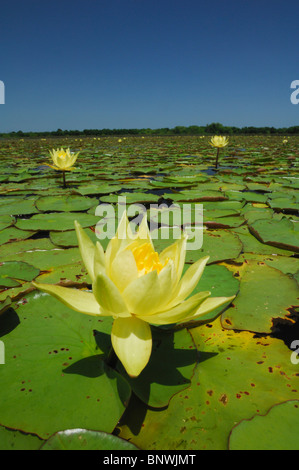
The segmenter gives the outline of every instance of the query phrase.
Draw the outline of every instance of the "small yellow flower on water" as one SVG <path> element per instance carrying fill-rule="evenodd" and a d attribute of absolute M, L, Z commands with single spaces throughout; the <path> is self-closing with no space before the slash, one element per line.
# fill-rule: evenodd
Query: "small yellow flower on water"
<path fill-rule="evenodd" d="M 73 166 L 76 161 L 79 154 L 79 152 L 75 153 L 71 153 L 70 149 L 69 148 L 65 150 L 63 148 L 59 149 L 50 151 L 50 154 L 54 165 L 47 165 L 57 170 L 66 171 L 70 171 L 72 166 Z"/>
<path fill-rule="evenodd" d="M 213 136 L 210 141 L 210 145 L 217 148 L 222 148 L 229 144 L 229 140 L 227 137 L 221 136 Z"/>

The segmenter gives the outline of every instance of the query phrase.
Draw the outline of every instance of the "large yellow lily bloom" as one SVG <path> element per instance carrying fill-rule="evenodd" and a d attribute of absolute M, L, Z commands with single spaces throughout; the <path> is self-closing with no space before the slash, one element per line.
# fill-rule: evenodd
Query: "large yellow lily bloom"
<path fill-rule="evenodd" d="M 73 166 L 76 161 L 79 154 L 79 152 L 75 153 L 71 153 L 69 148 L 65 150 L 63 148 L 59 149 L 50 151 L 50 154 L 53 161 L 54 165 L 47 165 L 54 169 L 64 171 L 70 171 L 72 166 Z"/>
<path fill-rule="evenodd" d="M 209 257 L 202 258 L 189 267 L 182 277 L 185 260 L 187 236 L 184 236 L 158 254 L 154 248 L 145 216 L 137 233 L 133 235 L 125 212 L 118 226 L 117 234 L 110 240 L 105 253 L 99 241 L 94 245 L 78 222 L 74 222 L 82 258 L 92 281 L 92 293 L 60 286 L 32 283 L 39 289 L 52 295 L 71 308 L 82 313 L 97 316 L 110 316 L 114 318 L 111 336 L 113 349 L 129 375 L 133 377 L 137 377 L 147 364 L 151 355 L 152 339 L 150 325 L 166 325 L 193 320 L 232 300 L 235 297 L 221 297 L 209 298 L 211 292 L 202 292 L 190 297 L 202 274 Z"/>
<path fill-rule="evenodd" d="M 222 148 L 229 144 L 229 140 L 227 137 L 221 136 L 213 136 L 210 141 L 210 145 L 217 148 Z"/>

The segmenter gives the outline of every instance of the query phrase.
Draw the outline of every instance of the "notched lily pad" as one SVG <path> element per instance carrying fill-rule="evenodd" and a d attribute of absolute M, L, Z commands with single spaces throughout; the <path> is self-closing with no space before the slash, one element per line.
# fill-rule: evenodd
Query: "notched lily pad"
<path fill-rule="evenodd" d="M 271 333 L 273 325 L 273 319 L 276 318 L 288 319 L 289 311 L 291 307 L 299 305 L 298 290 L 298 286 L 295 280 L 277 269 L 269 266 L 263 262 L 259 262 L 254 260 L 247 260 L 245 271 L 241 278 L 240 291 L 237 297 L 233 302 L 231 307 L 224 312 L 221 318 L 222 325 L 227 329 L 246 330 L 261 333 Z"/>
<path fill-rule="evenodd" d="M 286 402 L 275 405 L 268 411 L 266 415 L 256 415 L 248 420 L 243 420 L 233 428 L 229 438 L 229 450 L 236 450 L 299 450 L 299 445 L 297 432 L 299 423 L 299 400 L 291 400 Z"/>

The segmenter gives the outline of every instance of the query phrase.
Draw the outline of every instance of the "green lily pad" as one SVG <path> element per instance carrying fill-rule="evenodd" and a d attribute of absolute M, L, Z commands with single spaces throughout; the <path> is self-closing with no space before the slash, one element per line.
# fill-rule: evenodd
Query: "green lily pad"
<path fill-rule="evenodd" d="M 237 297 L 233 302 L 232 306 L 224 312 L 221 318 L 222 323 L 225 327 L 230 329 L 245 330 L 261 333 L 270 333 L 273 326 L 273 320 L 277 318 L 287 319 L 290 313 L 287 309 L 299 305 L 298 290 L 298 286 L 295 280 L 283 273 L 277 269 L 273 268 L 262 262 L 258 262 L 254 260 L 246 260 L 246 269 L 241 279 L 240 291 Z"/>
<path fill-rule="evenodd" d="M 77 236 L 75 230 L 71 230 L 67 231 L 55 232 L 50 232 L 50 239 L 53 244 L 59 247 L 78 247 L 78 241 Z M 98 240 L 105 249 L 108 244 L 109 239 L 99 240 L 95 232 L 89 228 L 86 228 L 85 231 L 95 245 Z"/>
<path fill-rule="evenodd" d="M 99 219 L 94 215 L 75 212 L 71 212 L 61 213 L 45 213 L 33 215 L 30 219 L 17 219 L 16 227 L 23 230 L 32 230 L 61 231 L 70 230 L 74 228 L 74 221 L 76 220 L 80 223 L 82 227 L 88 227 L 96 225 Z"/>
<path fill-rule="evenodd" d="M 37 250 L 41 252 L 47 250 L 55 249 L 55 245 L 53 245 L 49 239 L 44 238 L 42 239 L 36 239 L 22 240 L 14 242 L 0 246 L 0 256 L 2 261 L 8 256 L 10 256 L 27 252 L 31 252 Z"/>
<path fill-rule="evenodd" d="M 257 338 L 250 332 L 237 332 L 221 328 L 220 321 L 216 320 L 213 324 L 204 325 L 190 330 L 200 354 L 199 362 L 189 388 L 175 395 L 171 400 L 167 408 L 159 411 L 148 408 L 140 401 L 132 400 L 119 425 L 120 437 L 127 439 L 142 449 L 153 450 L 225 450 L 228 446 L 228 440 L 231 430 L 235 424 L 256 414 L 264 414 L 275 404 L 294 399 L 299 389 L 298 365 L 291 364 L 290 351 L 283 342 L 274 338 Z"/>
<path fill-rule="evenodd" d="M 104 321 L 72 311 L 52 297 L 35 291 L 30 294 L 15 306 L 15 310 L 8 310 L 0 316 L 0 335 L 5 343 L 6 363 L 0 370 L 1 379 L 0 402 L 1 422 L 4 426 L 35 434 L 45 439 L 62 429 L 80 428 L 85 429 L 96 429 L 100 426 L 102 431 L 111 432 L 124 411 L 130 395 L 130 388 L 125 380 L 115 371 L 105 366 L 103 353 L 99 348 L 93 336 L 93 330 L 99 329 L 109 334 L 111 327 L 111 320 Z M 10 413 L 13 407 L 15 413 Z"/>
<path fill-rule="evenodd" d="M 267 414 L 263 416 L 257 415 L 248 420 L 244 420 L 234 427 L 230 435 L 229 442 L 229 450 L 236 450 L 299 450 L 297 431 L 299 423 L 299 400 L 291 400 L 284 403 L 275 405 L 269 410 Z"/>
<path fill-rule="evenodd" d="M 127 204 L 144 203 L 157 203 L 160 197 L 154 194 L 137 192 L 135 193 L 125 193 L 125 192 L 121 194 L 122 198 L 126 197 L 126 202 Z M 119 197 L 119 195 L 115 194 L 111 194 L 108 196 L 102 196 L 101 198 L 101 202 L 110 203 L 118 203 Z"/>
<path fill-rule="evenodd" d="M 5 201 L 1 201 L 0 210 L 0 215 L 7 214 L 12 215 L 10 216 L 17 215 L 21 215 L 34 214 L 38 212 L 38 211 L 34 204 L 35 202 L 35 198 L 33 199 L 26 199 L 22 198 L 18 197 L 20 198 L 15 198 L 9 199 Z"/>
<path fill-rule="evenodd" d="M 66 265 L 80 263 L 81 259 L 79 248 L 59 249 L 55 247 L 54 249 L 39 251 L 38 249 L 31 251 L 21 252 L 11 255 L 7 255 L 3 257 L 3 261 L 13 261 L 24 262 L 30 264 L 41 271 L 48 271 L 54 268 Z"/>
<path fill-rule="evenodd" d="M 67 212 L 86 211 L 92 207 L 96 207 L 100 202 L 95 198 L 89 198 L 81 196 L 75 195 L 70 195 L 66 197 L 60 196 L 51 196 L 41 197 L 37 200 L 35 204 L 38 210 L 44 212 L 44 211 Z"/>
<path fill-rule="evenodd" d="M 213 263 L 237 258 L 242 250 L 242 244 L 240 240 L 236 234 L 230 231 L 220 229 L 222 230 L 203 231 L 203 239 L 202 248 L 198 250 L 191 250 L 187 251 L 186 256 L 186 262 L 190 263 L 195 261 L 200 258 L 206 256 L 210 256 L 209 263 Z"/>
<path fill-rule="evenodd" d="M 29 238 L 35 234 L 37 232 L 33 231 L 26 231 L 20 230 L 12 226 L 0 231 L 0 245 L 10 242 L 22 240 Z"/>
<path fill-rule="evenodd" d="M 113 451 L 138 450 L 138 448 L 129 442 L 110 434 L 104 432 L 85 430 L 87 429 L 72 429 L 58 432 L 52 436 L 42 445 L 40 450 L 68 450 L 72 451 L 77 450 L 108 450 Z"/>
<path fill-rule="evenodd" d="M 238 236 L 243 245 L 243 249 L 244 253 L 268 254 L 274 254 L 286 256 L 293 256 L 294 251 L 284 250 L 275 246 L 269 245 L 263 243 L 253 235 L 249 232 L 248 226 L 240 226 L 242 227 L 235 228 L 234 231 Z"/>
<path fill-rule="evenodd" d="M 34 267 L 26 263 L 18 262 L 10 261 L 12 262 L 6 262 L 0 263 L 0 287 L 15 287 L 21 284 L 15 280 L 30 281 L 34 279 L 39 275 L 40 271 Z"/>
<path fill-rule="evenodd" d="M 0 231 L 1 231 L 15 224 L 15 219 L 9 215 L 1 215 L 0 218 Z"/>
<path fill-rule="evenodd" d="M 284 218 L 280 220 L 257 220 L 249 226 L 250 231 L 259 239 L 264 243 L 284 249 L 292 251 L 299 252 L 299 229 L 295 223 L 291 221 L 287 218 Z"/>
<path fill-rule="evenodd" d="M 68 285 L 82 284 L 87 285 L 91 284 L 92 282 L 82 262 L 77 262 L 79 263 L 70 264 L 62 266 L 58 266 L 50 268 L 47 272 L 43 272 L 41 275 L 36 278 L 36 282 L 41 283 L 57 284 Z"/>
<path fill-rule="evenodd" d="M 11 429 L 7 429 L 0 425 L 0 450 L 38 450 L 43 442 L 38 436 L 33 435 L 29 434 L 25 434 L 19 431 Z"/>

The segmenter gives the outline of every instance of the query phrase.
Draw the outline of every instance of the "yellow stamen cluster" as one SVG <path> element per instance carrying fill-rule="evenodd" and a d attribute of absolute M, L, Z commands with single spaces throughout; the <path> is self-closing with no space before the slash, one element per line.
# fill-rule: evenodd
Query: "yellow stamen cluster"
<path fill-rule="evenodd" d="M 162 262 L 161 264 L 158 253 L 154 251 L 153 246 L 148 242 L 147 242 L 134 248 L 132 248 L 132 252 L 134 256 L 139 274 L 143 275 L 155 270 L 157 270 L 157 274 L 164 268 L 168 261 L 168 258 L 163 265 Z"/>

